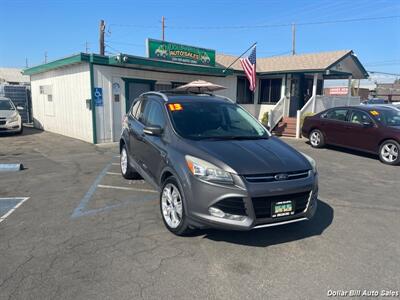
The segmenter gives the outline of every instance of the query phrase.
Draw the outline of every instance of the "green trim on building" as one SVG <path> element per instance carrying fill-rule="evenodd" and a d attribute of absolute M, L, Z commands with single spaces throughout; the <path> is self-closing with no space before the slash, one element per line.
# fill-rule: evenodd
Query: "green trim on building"
<path fill-rule="evenodd" d="M 91 57 L 87 54 L 82 53 L 68 57 L 60 59 L 44 64 L 29 68 L 24 70 L 23 73 L 25 75 L 31 75 L 39 73 L 44 72 L 57 68 L 65 66 L 83 62 L 84 61 L 89 61 L 89 57 Z"/>
<path fill-rule="evenodd" d="M 91 98 L 91 102 L 92 122 L 92 130 L 93 140 L 93 144 L 97 144 L 97 133 L 96 114 L 96 110 L 94 92 L 94 72 L 93 63 L 90 62 L 89 64 L 90 74 L 90 82 Z"/>
<path fill-rule="evenodd" d="M 164 61 L 122 54 L 120 57 L 126 57 L 126 61 L 122 62 L 118 61 L 116 56 L 102 56 L 94 54 L 89 54 L 81 53 L 76 55 L 75 55 L 26 69 L 22 72 L 26 75 L 32 75 L 43 72 L 77 63 L 87 62 L 99 65 L 103 65 L 128 68 L 136 68 L 140 67 L 140 69 L 153 71 L 164 70 L 168 70 L 172 72 L 182 73 L 192 73 L 200 75 L 219 76 L 225 77 L 233 74 L 233 70 L 226 70 L 225 73 L 223 68 L 215 67 L 193 65 L 173 62 Z"/>

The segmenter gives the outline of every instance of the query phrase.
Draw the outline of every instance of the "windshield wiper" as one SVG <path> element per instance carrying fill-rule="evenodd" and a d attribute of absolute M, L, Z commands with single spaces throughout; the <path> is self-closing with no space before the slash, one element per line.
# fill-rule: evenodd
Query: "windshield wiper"
<path fill-rule="evenodd" d="M 266 136 L 211 136 L 209 137 L 202 137 L 202 139 L 213 140 L 254 140 L 263 139 L 267 139 L 270 137 Z"/>

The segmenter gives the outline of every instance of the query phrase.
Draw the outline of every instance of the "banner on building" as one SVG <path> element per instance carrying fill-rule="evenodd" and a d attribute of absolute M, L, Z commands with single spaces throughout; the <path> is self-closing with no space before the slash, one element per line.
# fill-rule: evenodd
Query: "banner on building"
<path fill-rule="evenodd" d="M 179 44 L 159 40 L 151 39 L 147 39 L 147 57 L 152 58 L 163 60 L 176 62 L 192 64 L 210 66 L 215 66 L 215 50 L 208 49 Z"/>

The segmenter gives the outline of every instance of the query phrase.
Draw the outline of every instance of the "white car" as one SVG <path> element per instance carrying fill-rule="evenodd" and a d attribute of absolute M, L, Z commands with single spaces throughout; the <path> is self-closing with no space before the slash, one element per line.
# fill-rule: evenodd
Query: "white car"
<path fill-rule="evenodd" d="M 23 108 L 18 106 L 17 109 L 13 102 L 8 98 L 0 97 L 0 133 L 5 132 L 12 132 L 20 134 L 23 131 L 22 120 L 18 110 L 22 110 Z"/>

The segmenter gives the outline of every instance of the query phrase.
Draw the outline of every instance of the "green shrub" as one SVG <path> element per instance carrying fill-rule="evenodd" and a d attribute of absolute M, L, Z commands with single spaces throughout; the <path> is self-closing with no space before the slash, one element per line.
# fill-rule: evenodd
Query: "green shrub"
<path fill-rule="evenodd" d="M 269 112 L 265 112 L 262 117 L 261 122 L 264 126 L 268 126 Z"/>
<path fill-rule="evenodd" d="M 305 117 L 312 116 L 316 114 L 311 112 L 307 112 L 305 113 L 301 116 L 300 123 L 300 128 L 302 128 L 304 121 Z"/>

